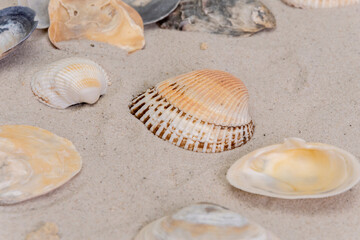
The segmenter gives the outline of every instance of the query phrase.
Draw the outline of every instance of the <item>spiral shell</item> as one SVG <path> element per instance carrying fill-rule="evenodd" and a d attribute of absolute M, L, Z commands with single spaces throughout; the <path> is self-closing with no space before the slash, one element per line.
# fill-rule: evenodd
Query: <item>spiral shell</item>
<path fill-rule="evenodd" d="M 285 3 L 291 6 L 292 6 L 300 8 L 329 8 L 345 6 L 356 4 L 360 3 L 360 0 L 281 0 Z"/>
<path fill-rule="evenodd" d="M 257 224 L 247 220 L 246 218 L 221 206 L 209 203 L 202 203 L 189 206 L 179 210 L 179 211 L 172 215 L 161 218 L 145 226 L 137 235 L 134 240 L 158 240 L 162 239 L 175 240 L 242 240 L 279 240 L 274 235 Z"/>
<path fill-rule="evenodd" d="M 100 96 L 106 93 L 108 82 L 108 77 L 104 70 L 96 63 L 90 60 L 82 58 L 67 58 L 53 63 L 36 73 L 31 82 L 32 91 L 39 101 L 51 107 L 55 108 L 64 109 L 72 105 L 80 103 L 86 103 L 93 104 L 98 100 Z"/>
<path fill-rule="evenodd" d="M 36 127 L 19 125 L 5 125 L 0 127 L 0 204 L 12 204 L 24 201 L 47 193 L 59 187 L 68 181 L 80 171 L 82 164 L 81 157 L 71 142 L 63 138 L 59 137 L 48 131 Z"/>
<path fill-rule="evenodd" d="M 348 190 L 360 181 L 360 163 L 353 155 L 341 149 L 330 145 L 319 143 L 308 143 L 301 139 L 297 138 L 289 138 L 282 144 L 273 145 L 259 149 L 246 155 L 237 161 L 228 171 L 227 178 L 231 185 L 242 190 L 253 193 L 273 197 L 289 199 L 318 198 L 333 196 L 344 192 Z"/>
<path fill-rule="evenodd" d="M 219 152 L 232 149 L 240 146 L 249 141 L 253 134 L 254 126 L 248 111 L 248 92 L 244 84 L 238 79 L 228 73 L 216 70 L 199 70 L 163 81 L 154 87 L 148 90 L 134 99 L 129 107 L 132 114 L 145 124 L 147 128 L 157 136 L 175 145 L 185 149 L 200 152 Z"/>

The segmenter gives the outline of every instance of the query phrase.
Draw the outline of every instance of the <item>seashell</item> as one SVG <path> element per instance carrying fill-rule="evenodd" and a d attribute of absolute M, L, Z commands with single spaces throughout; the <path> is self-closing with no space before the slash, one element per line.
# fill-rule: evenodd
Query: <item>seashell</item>
<path fill-rule="evenodd" d="M 199 70 L 166 80 L 160 83 L 134 99 L 129 107 L 132 114 L 145 124 L 148 129 L 157 136 L 179 147 L 197 152 L 210 152 L 214 153 L 232 149 L 240 146 L 249 141 L 253 134 L 254 126 L 248 111 L 248 92 L 245 86 L 241 81 L 230 74 L 225 72 L 214 70 Z"/>
<path fill-rule="evenodd" d="M 357 159 L 351 154 L 341 149 L 330 145 L 319 143 L 308 143 L 301 139 L 297 138 L 285 139 L 285 143 L 273 145 L 259 149 L 246 155 L 239 160 L 228 170 L 227 179 L 231 185 L 244 191 L 277 198 L 292 199 L 319 198 L 333 196 L 345 192 L 359 182 L 360 178 L 360 165 Z"/>
<path fill-rule="evenodd" d="M 54 223 L 49 222 L 45 222 L 40 228 L 35 231 L 28 233 L 25 240 L 60 240 L 60 236 L 58 234 L 59 230 L 58 226 Z"/>
<path fill-rule="evenodd" d="M 145 226 L 137 235 L 134 240 L 158 240 L 162 239 L 175 240 L 227 240 L 279 240 L 279 239 L 259 225 L 248 220 L 239 214 L 231 211 L 221 206 L 209 203 L 200 203 L 183 208 L 171 216 L 167 216 L 159 219 Z"/>
<path fill-rule="evenodd" d="M 126 3 L 132 7 L 139 13 L 142 18 L 144 25 L 154 23 L 166 17 L 172 12 L 175 10 L 178 5 L 180 1 L 181 0 L 124 0 L 125 4 Z"/>
<path fill-rule="evenodd" d="M 184 31 L 203 32 L 236 36 L 240 36 L 246 34 L 252 34 L 265 29 L 271 29 L 276 27 L 276 21 L 273 15 L 267 7 L 258 0 L 229 0 L 225 1 L 211 0 L 182 0 L 179 5 L 178 8 L 165 19 L 159 22 L 159 27 L 167 29 L 175 29 Z"/>
<path fill-rule="evenodd" d="M 38 25 L 37 28 L 40 29 L 45 29 L 49 27 L 50 23 L 48 11 L 49 0 L 18 0 L 18 5 L 29 7 L 35 11 L 36 13 L 35 21 L 36 20 L 38 21 Z"/>
<path fill-rule="evenodd" d="M 51 0 L 49 6 L 50 26 L 48 31 L 50 40 L 55 46 L 58 42 L 76 39 L 85 39 L 108 43 L 126 50 L 132 52 L 143 48 L 145 44 L 144 36 L 143 23 L 139 14 L 132 8 L 120 0 Z"/>
<path fill-rule="evenodd" d="M 16 6 L 14 7 L 10 7 L 0 10 L 0 59 L 2 59 L 15 50 L 27 39 L 28 39 L 34 30 L 36 29 L 37 23 L 34 19 L 35 17 L 35 13 L 31 8 L 23 7 Z"/>
<path fill-rule="evenodd" d="M 281 0 L 285 3 L 291 6 L 299 8 L 331 8 L 345 6 L 356 4 L 360 3 L 360 0 Z"/>
<path fill-rule="evenodd" d="M 75 58 L 67 58 L 53 63 L 36 73 L 31 82 L 32 91 L 39 101 L 53 108 L 64 109 L 75 104 L 84 103 L 93 104 L 97 102 L 100 96 L 105 94 L 107 89 L 109 79 L 104 70 L 96 63 L 87 59 L 73 57 Z"/>
<path fill-rule="evenodd" d="M 33 126 L 13 125 L 4 125 L 0 127 L 0 204 L 12 204 L 24 201 L 47 193 L 59 187 L 68 181 L 80 171 L 82 164 L 81 157 L 71 142 L 48 131 Z"/>

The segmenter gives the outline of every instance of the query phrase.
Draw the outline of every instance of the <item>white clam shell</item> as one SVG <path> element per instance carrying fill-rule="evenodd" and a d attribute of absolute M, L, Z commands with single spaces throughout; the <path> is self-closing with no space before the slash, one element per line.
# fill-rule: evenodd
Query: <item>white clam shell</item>
<path fill-rule="evenodd" d="M 107 75 L 103 69 L 96 63 L 90 60 L 82 58 L 67 58 L 53 63 L 36 73 L 31 82 L 31 88 L 38 100 L 47 105 L 54 108 L 64 109 L 70 106 L 80 103 L 85 103 L 94 104 L 98 100 L 100 96 L 106 93 L 109 80 Z"/>
<path fill-rule="evenodd" d="M 69 140 L 60 137 L 48 131 L 36 127 L 19 125 L 5 125 L 0 127 L 0 204 L 12 204 L 24 201 L 47 193 L 59 187 L 68 181 L 73 177 L 81 170 L 82 162 L 81 158 L 74 146 Z"/>
<path fill-rule="evenodd" d="M 356 157 L 349 153 L 339 148 L 327 144 L 317 143 L 308 143 L 301 139 L 297 138 L 289 138 L 282 144 L 273 145 L 259 149 L 246 155 L 233 164 L 227 173 L 227 179 L 231 185 L 244 191 L 277 198 L 292 199 L 319 198 L 333 196 L 345 192 L 359 182 L 360 178 L 360 164 Z"/>
<path fill-rule="evenodd" d="M 207 203 L 202 203 L 189 206 L 181 209 L 171 216 L 167 216 L 159 219 L 145 226 L 137 235 L 134 240 L 206 240 L 274 240 L 279 240 L 274 235 L 257 224 L 250 221 L 238 214 L 218 205 Z"/>
<path fill-rule="evenodd" d="M 249 141 L 253 134 L 254 130 L 254 125 L 249 114 L 248 107 L 248 92 L 243 82 L 230 74 L 222 71 L 205 69 L 191 72 L 161 82 L 153 88 L 148 90 L 134 99 L 129 107 L 132 114 L 145 124 L 146 127 L 155 135 L 179 147 L 197 152 L 211 153 L 220 152 L 238 147 Z"/>
<path fill-rule="evenodd" d="M 40 29 L 45 29 L 49 27 L 50 23 L 48 11 L 49 0 L 18 0 L 18 5 L 29 7 L 35 11 L 36 13 L 35 21 L 36 20 L 38 21 L 38 25 L 37 28 Z"/>

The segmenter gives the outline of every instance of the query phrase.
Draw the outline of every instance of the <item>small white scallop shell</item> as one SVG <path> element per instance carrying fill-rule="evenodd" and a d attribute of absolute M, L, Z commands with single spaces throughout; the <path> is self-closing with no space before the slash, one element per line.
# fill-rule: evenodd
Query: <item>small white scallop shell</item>
<path fill-rule="evenodd" d="M 279 240 L 274 235 L 257 224 L 247 220 L 246 218 L 221 206 L 209 203 L 202 203 L 189 206 L 181 209 L 171 216 L 167 216 L 159 219 L 145 226 L 137 235 L 134 240 L 158 240 L 162 239 L 171 240 L 239 240 Z"/>
<path fill-rule="evenodd" d="M 18 5 L 29 7 L 35 11 L 36 12 L 36 16 L 35 19 L 39 22 L 37 28 L 40 29 L 45 29 L 49 27 L 50 23 L 48 11 L 49 0 L 18 0 Z"/>
<path fill-rule="evenodd" d="M 289 138 L 282 144 L 273 145 L 259 149 L 244 156 L 232 165 L 227 174 L 227 179 L 231 185 L 244 191 L 277 198 L 292 199 L 319 198 L 333 196 L 344 192 L 348 190 L 360 181 L 360 164 L 356 157 L 349 153 L 339 148 L 330 145 L 319 143 L 308 143 L 301 139 L 297 138 Z"/>
<path fill-rule="evenodd" d="M 248 111 L 248 92 L 243 82 L 230 74 L 222 71 L 205 69 L 191 72 L 163 81 L 132 100 L 132 102 L 129 107 L 132 114 L 145 124 L 146 127 L 155 135 L 175 145 L 185 149 L 197 152 L 211 153 L 220 152 L 233 149 L 242 145 L 249 141 L 253 134 L 255 127 Z"/>
<path fill-rule="evenodd" d="M 90 60 L 82 58 L 67 58 L 53 63 L 36 73 L 31 83 L 31 87 L 34 94 L 42 103 L 54 108 L 64 109 L 70 106 L 80 103 L 85 103 L 94 104 L 98 100 L 100 96 L 106 93 L 109 79 L 105 71 L 96 63 Z"/>
<path fill-rule="evenodd" d="M 59 187 L 64 184 L 77 174 L 81 170 L 82 162 L 81 158 L 74 146 L 69 140 L 60 137 L 46 130 L 31 126 L 15 125 L 4 125 L 0 127 L 0 204 L 13 204 L 27 200 L 47 193 Z"/>
<path fill-rule="evenodd" d="M 346 6 L 360 3 L 360 0 L 281 0 L 285 3 L 291 6 L 293 6 L 299 8 L 330 8 Z"/>

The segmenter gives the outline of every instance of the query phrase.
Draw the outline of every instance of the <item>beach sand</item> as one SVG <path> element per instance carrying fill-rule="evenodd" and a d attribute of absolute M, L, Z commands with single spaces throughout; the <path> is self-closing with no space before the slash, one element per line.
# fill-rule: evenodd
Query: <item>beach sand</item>
<path fill-rule="evenodd" d="M 55 49 L 50 43 L 45 30 L 38 30 L 15 52 L 0 62 L 0 124 L 21 124 L 32 125 L 46 129 L 73 142 L 83 158 L 83 168 L 80 174 L 62 187 L 44 196 L 11 206 L 0 206 L 0 239 L 13 240 L 24 239 L 27 233 L 35 230 L 44 222 L 53 222 L 58 225 L 61 238 L 67 240 L 125 240 L 132 239 L 143 225 L 190 204 L 200 202 L 213 202 L 227 207 L 260 224 L 284 240 L 340 240 L 357 240 L 360 235 L 360 184 L 343 194 L 331 198 L 307 200 L 283 200 L 250 194 L 231 187 L 226 180 L 225 175 L 228 168 L 243 155 L 263 146 L 282 142 L 285 137 L 299 137 L 309 141 L 322 142 L 339 146 L 360 158 L 359 136 L 360 130 L 360 26 L 360 5 L 334 9 L 303 10 L 291 8 L 278 0 L 262 0 L 276 16 L 277 28 L 273 31 L 265 31 L 250 37 L 238 38 L 200 33 L 194 33 L 162 30 L 153 25 L 145 27 L 146 45 L 144 50 L 128 55 L 125 51 L 109 45 L 86 41 L 74 41 L 63 44 L 64 50 Z M 254 138 L 242 147 L 219 154 L 200 154 L 181 149 L 154 136 L 142 123 L 129 113 L 128 105 L 133 97 L 165 79 L 194 70 L 205 68 L 224 70 L 240 78 L 247 85 L 250 95 L 250 111 L 256 126 Z M 38 69 L 51 62 L 71 56 L 86 57 L 97 62 L 109 73 L 112 83 L 107 92 L 95 105 L 81 105 L 62 110 L 53 109 L 37 101 L 30 89 L 31 78 Z M 200 50 L 201 42 L 207 42 L 208 50 Z M 9 5 L 10 1 L 1 0 L 0 7 Z"/>

